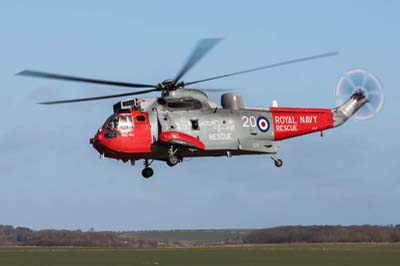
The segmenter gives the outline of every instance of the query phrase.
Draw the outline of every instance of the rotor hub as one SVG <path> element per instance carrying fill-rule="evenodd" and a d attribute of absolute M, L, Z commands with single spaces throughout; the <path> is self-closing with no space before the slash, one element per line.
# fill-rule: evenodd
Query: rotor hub
<path fill-rule="evenodd" d="M 364 90 L 360 88 L 359 88 L 357 89 L 356 89 L 352 96 L 356 99 L 359 100 L 364 99 L 362 98 L 367 98 L 366 94 Z"/>
<path fill-rule="evenodd" d="M 185 86 L 184 82 L 179 82 L 178 84 L 175 80 L 171 79 L 167 79 L 158 84 L 157 88 L 162 92 L 162 96 L 168 96 L 170 91 L 173 91 L 177 89 L 182 88 Z"/>

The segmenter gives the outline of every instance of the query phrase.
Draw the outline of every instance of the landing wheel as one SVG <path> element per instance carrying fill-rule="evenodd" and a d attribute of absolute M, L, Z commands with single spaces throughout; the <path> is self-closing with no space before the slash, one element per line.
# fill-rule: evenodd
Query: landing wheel
<path fill-rule="evenodd" d="M 142 172 L 142 176 L 145 178 L 150 178 L 153 174 L 154 173 L 152 168 L 148 167 L 147 167 L 143 169 Z"/>
<path fill-rule="evenodd" d="M 280 159 L 276 158 L 276 155 L 272 155 L 274 156 L 271 156 L 271 158 L 274 162 L 275 166 L 279 168 L 280 167 L 283 165 L 283 161 Z"/>
<path fill-rule="evenodd" d="M 276 159 L 274 162 L 276 167 L 279 167 L 277 168 L 282 167 L 283 163 L 284 162 L 280 159 Z"/>
<path fill-rule="evenodd" d="M 167 160 L 167 164 L 171 167 L 175 166 L 177 163 L 178 165 L 179 159 L 176 155 L 171 155 Z"/>

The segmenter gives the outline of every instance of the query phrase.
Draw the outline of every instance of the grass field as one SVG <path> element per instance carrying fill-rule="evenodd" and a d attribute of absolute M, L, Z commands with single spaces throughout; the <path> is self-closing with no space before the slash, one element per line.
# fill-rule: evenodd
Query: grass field
<path fill-rule="evenodd" d="M 262 265 L 305 265 L 309 266 L 316 265 L 346 265 L 359 266 L 377 265 L 381 266 L 388 265 L 395 266 L 400 264 L 400 244 L 291 244 L 287 245 L 271 245 L 249 246 L 180 248 L 146 249 L 110 249 L 88 248 L 40 248 L 28 247 L 0 248 L 0 266 L 56 266 L 60 265 L 89 266 L 100 266 L 167 265 L 175 266 L 186 265 L 249 265 L 253 266 Z"/>

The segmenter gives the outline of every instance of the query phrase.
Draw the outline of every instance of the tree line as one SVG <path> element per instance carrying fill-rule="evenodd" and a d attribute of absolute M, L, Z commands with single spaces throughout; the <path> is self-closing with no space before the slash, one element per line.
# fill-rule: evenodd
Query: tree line
<path fill-rule="evenodd" d="M 153 247 L 157 245 L 157 242 L 150 240 L 135 239 L 127 237 L 125 238 L 120 236 L 118 232 L 105 231 L 99 232 L 75 230 L 38 230 L 36 231 L 28 228 L 20 227 L 15 227 L 8 225 L 0 225 L 0 246 L 68 246 L 91 247 Z"/>
<path fill-rule="evenodd" d="M 359 226 L 285 226 L 256 230 L 249 233 L 243 240 L 244 243 L 254 244 L 259 243 L 313 243 L 336 242 L 396 242 L 400 242 L 400 225 L 378 226 L 363 225 Z"/>
<path fill-rule="evenodd" d="M 178 246 L 199 245 L 201 238 L 210 240 L 210 232 L 214 232 L 217 236 L 210 241 L 202 242 L 208 244 L 251 244 L 274 243 L 307 243 L 342 242 L 400 242 L 400 225 L 380 226 L 363 225 L 359 226 L 286 226 L 254 230 L 242 235 L 238 235 L 233 239 L 223 238 L 222 234 L 218 237 L 219 230 L 205 231 L 203 236 L 200 230 L 192 230 L 197 232 L 196 237 L 196 241 L 171 241 L 172 235 L 177 231 L 168 231 L 170 240 L 160 239 L 154 239 L 154 235 L 150 234 L 146 240 L 146 233 L 141 232 L 140 236 L 124 232 L 118 232 L 106 231 L 96 232 L 93 230 L 88 231 L 74 230 L 34 230 L 23 227 L 15 227 L 8 225 L 0 225 L 0 246 L 68 246 L 91 247 L 147 247 L 170 246 Z M 193 231 L 185 230 L 190 235 Z"/>

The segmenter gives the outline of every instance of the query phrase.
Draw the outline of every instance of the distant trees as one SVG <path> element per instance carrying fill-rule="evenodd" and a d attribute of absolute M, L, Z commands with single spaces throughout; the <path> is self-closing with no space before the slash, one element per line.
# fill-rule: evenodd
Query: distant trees
<path fill-rule="evenodd" d="M 305 242 L 311 243 L 322 242 L 400 242 L 400 227 L 396 226 L 379 226 L 364 225 L 360 226 L 287 226 L 256 230 L 248 234 L 244 239 L 244 243 L 282 243 Z"/>
<path fill-rule="evenodd" d="M 17 227 L 17 228 L 7 225 L 0 225 L 0 246 L 73 246 L 96 247 L 118 247 L 141 246 L 149 246 L 153 247 L 157 244 L 153 241 L 137 240 L 133 238 L 127 238 L 121 237 L 117 232 L 96 232 L 92 230 L 88 232 L 84 232 L 80 230 L 44 230 L 34 231 L 28 228 Z"/>
<path fill-rule="evenodd" d="M 12 226 L 4 225 L 0 225 L 0 241 L 1 245 L 14 245 L 17 236 L 16 236 L 14 228 Z"/>
<path fill-rule="evenodd" d="M 251 231 L 243 230 L 190 230 L 123 232 L 95 231 L 94 229 L 89 231 L 73 230 L 33 230 L 23 227 L 16 227 L 5 225 L 0 225 L 0 246 L 69 246 L 92 247 L 147 247 L 170 246 L 183 246 L 211 244 L 240 244 L 245 243 L 249 244 L 266 243 L 299 243 L 340 242 L 400 242 L 400 225 L 378 226 L 365 225 L 359 226 L 285 226 Z"/>

